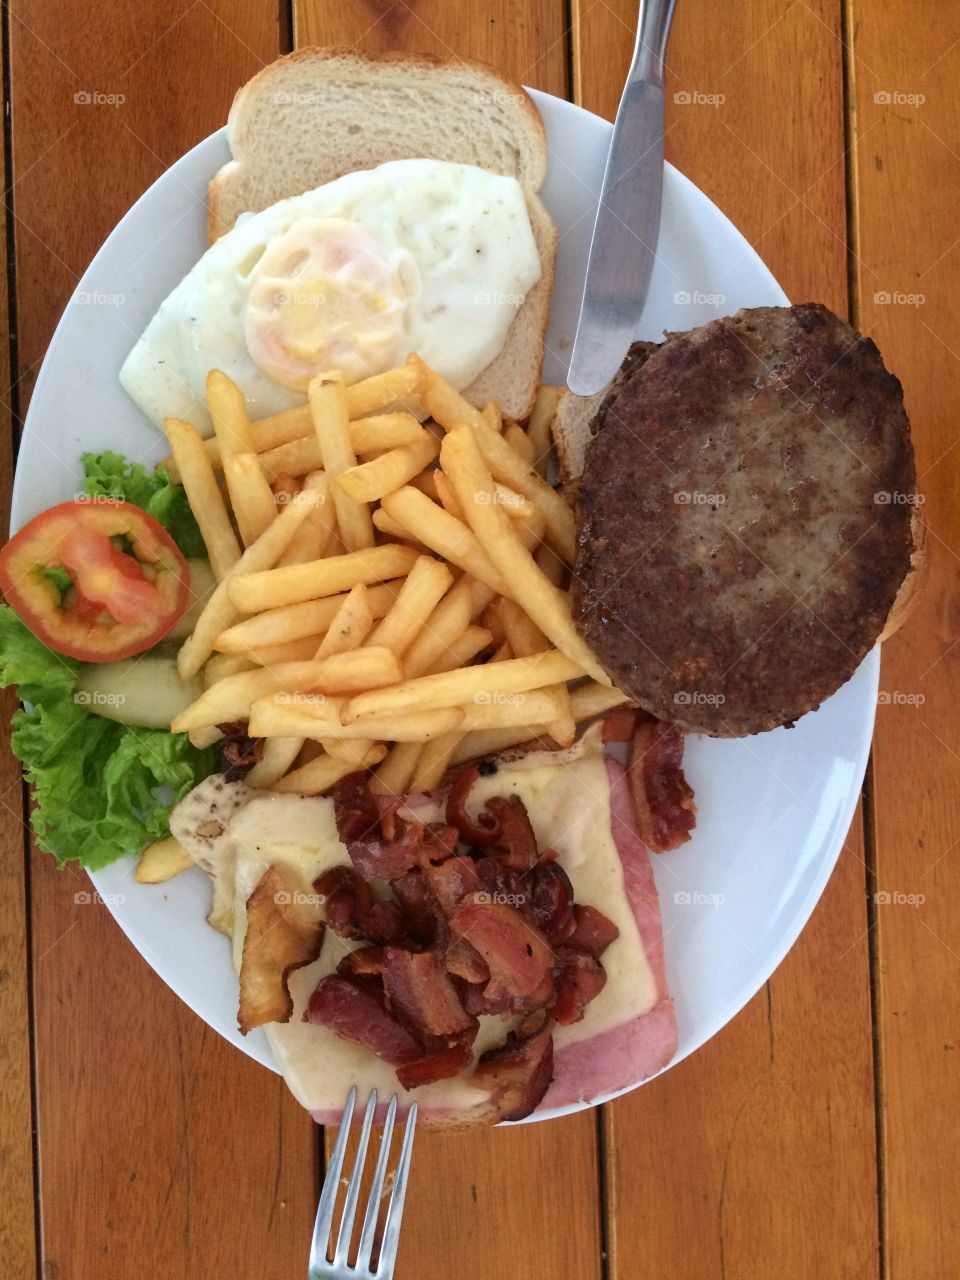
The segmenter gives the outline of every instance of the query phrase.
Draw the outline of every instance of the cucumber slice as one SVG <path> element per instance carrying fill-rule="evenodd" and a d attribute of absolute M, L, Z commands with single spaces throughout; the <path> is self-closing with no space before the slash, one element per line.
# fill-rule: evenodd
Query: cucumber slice
<path fill-rule="evenodd" d="M 203 691 L 203 683 L 199 677 L 183 683 L 178 675 L 175 657 L 152 654 L 110 663 L 86 665 L 81 670 L 74 696 L 75 700 L 88 711 L 127 725 L 155 729 L 169 729 L 172 719 L 196 700 Z"/>
<path fill-rule="evenodd" d="M 216 585 L 216 581 L 209 563 L 206 559 L 189 559 L 187 563 L 190 573 L 190 586 L 187 609 L 166 637 L 167 640 L 182 640 L 187 638 L 192 632 L 200 613 L 207 602 Z"/>

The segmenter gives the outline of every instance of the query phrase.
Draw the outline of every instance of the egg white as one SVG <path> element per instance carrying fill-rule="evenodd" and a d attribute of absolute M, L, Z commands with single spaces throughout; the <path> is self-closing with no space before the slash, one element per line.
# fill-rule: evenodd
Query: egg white
<path fill-rule="evenodd" d="M 414 351 L 461 390 L 497 357 L 524 296 L 540 277 L 541 266 L 522 191 L 516 180 L 466 165 L 419 159 L 388 162 L 371 170 L 350 173 L 309 193 L 286 199 L 256 214 L 243 214 L 234 227 L 211 246 L 160 307 L 121 368 L 120 382 L 149 419 L 159 426 L 167 416 L 193 421 L 205 434 L 211 427 L 204 394 L 206 375 L 214 367 L 228 374 L 244 392 L 252 418 L 260 418 L 302 404 L 306 397 L 271 380 L 253 363 L 243 335 L 251 275 L 266 247 L 302 218 L 338 218 L 356 224 L 376 239 L 384 255 L 399 262 L 408 293 L 403 342 L 397 352 L 398 361 Z"/>

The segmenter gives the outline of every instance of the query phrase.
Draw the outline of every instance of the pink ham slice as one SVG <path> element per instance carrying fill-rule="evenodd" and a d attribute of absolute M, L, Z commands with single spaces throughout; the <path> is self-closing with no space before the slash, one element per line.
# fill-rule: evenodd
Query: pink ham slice
<path fill-rule="evenodd" d="M 656 985 L 654 1003 L 648 1012 L 592 1037 L 554 1051 L 553 1079 L 534 1115 L 584 1102 L 591 1102 L 625 1090 L 650 1078 L 669 1064 L 677 1049 L 677 1031 L 674 1004 L 667 991 L 659 903 L 649 853 L 638 835 L 624 768 L 619 762 L 608 760 L 612 828 L 623 868 L 625 889 Z M 427 1103 L 419 1098 L 421 1119 L 437 1123 L 469 1121 L 469 1117 L 451 1107 Z M 339 1108 L 311 1113 L 319 1124 L 333 1124 L 339 1119 Z M 481 1102 L 477 1112 L 485 1111 Z"/>

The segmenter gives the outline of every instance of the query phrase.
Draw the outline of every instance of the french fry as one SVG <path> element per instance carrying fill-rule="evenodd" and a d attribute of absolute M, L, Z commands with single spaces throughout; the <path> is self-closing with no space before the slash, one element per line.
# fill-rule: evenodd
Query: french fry
<path fill-rule="evenodd" d="M 570 691 L 571 711 L 577 723 L 605 713 L 629 701 L 628 697 L 619 690 L 591 681 Z"/>
<path fill-rule="evenodd" d="M 277 516 L 277 508 L 273 492 L 260 466 L 258 456 L 253 452 L 230 454 L 224 458 L 223 468 L 231 505 L 244 547 L 248 547 L 257 540 Z"/>
<path fill-rule="evenodd" d="M 440 469 L 435 474 L 435 485 L 440 503 L 446 511 L 460 521 L 465 522 L 465 516 L 452 485 Z"/>
<path fill-rule="evenodd" d="M 500 432 L 503 425 L 503 421 L 501 411 L 499 405 L 494 401 L 490 401 L 485 404 L 481 412 L 484 422 L 493 430 Z"/>
<path fill-rule="evenodd" d="M 206 396 L 221 459 L 240 454 L 254 452 L 256 448 L 244 396 L 237 385 L 224 373 L 218 370 L 211 370 L 206 377 Z"/>
<path fill-rule="evenodd" d="M 533 463 L 539 473 L 546 479 L 552 447 L 551 423 L 555 415 L 560 393 L 558 387 L 543 383 L 539 388 L 535 400 L 534 407 L 527 425 L 527 434 L 533 449 Z"/>
<path fill-rule="evenodd" d="M 312 474 L 312 486 L 315 492 L 315 507 L 301 524 L 278 562 L 279 567 L 304 563 L 325 557 L 329 551 L 336 532 L 336 516 L 334 504 L 329 494 L 329 485 L 324 472 L 316 472 Z"/>
<path fill-rule="evenodd" d="M 526 432 L 517 423 L 511 423 L 503 430 L 503 437 L 520 458 L 529 466 L 535 466 L 536 461 L 534 444 Z"/>
<path fill-rule="evenodd" d="M 499 602 L 501 617 L 506 637 L 515 656 L 522 657 L 541 652 L 550 647 L 546 638 L 520 606 L 513 601 L 504 599 Z M 576 736 L 576 721 L 571 710 L 570 696 L 564 684 L 553 686 L 552 692 L 557 696 L 558 714 L 555 719 L 545 722 L 549 733 L 559 745 L 564 747 L 572 745 Z"/>
<path fill-rule="evenodd" d="M 286 774 L 294 763 L 302 747 L 303 740 L 295 737 L 277 737 L 264 738 L 261 758 L 245 777 L 244 781 L 248 786 L 259 789 L 269 789 L 282 777 Z"/>
<path fill-rule="evenodd" d="M 440 501 L 437 483 L 437 479 L 440 473 L 437 469 L 431 469 L 423 472 L 409 483 L 418 489 L 433 501 Z"/>
<path fill-rule="evenodd" d="M 196 519 L 215 576 L 220 580 L 240 558 L 241 550 L 232 526 L 214 473 L 199 433 L 193 425 L 173 418 L 169 418 L 163 423 L 191 509 Z"/>
<path fill-rule="evenodd" d="M 236 624 L 216 638 L 216 648 L 225 652 L 238 652 L 324 633 L 329 629 L 347 595 L 339 594 L 266 611 Z M 394 602 L 402 585 L 402 579 L 366 587 L 366 600 L 374 620 L 384 616 Z"/>
<path fill-rule="evenodd" d="M 313 635 L 275 644 L 249 649 L 245 654 L 259 667 L 271 667 L 289 662 L 302 661 L 309 661 L 317 657 L 323 637 L 319 635 Z"/>
<path fill-rule="evenodd" d="M 420 794 L 430 792 L 437 789 L 463 736 L 462 732 L 453 732 L 436 738 L 423 745 L 418 754 L 413 771 L 406 781 L 405 791 L 411 794 Z"/>
<path fill-rule="evenodd" d="M 215 654 L 207 661 L 203 669 L 204 686 L 208 688 L 218 681 L 246 670 L 253 670 L 257 664 L 250 654 L 246 653 Z"/>
<path fill-rule="evenodd" d="M 256 543 L 247 549 L 219 583 L 199 616 L 192 632 L 179 651 L 177 661 L 179 675 L 184 681 L 196 674 L 213 651 L 214 640 L 238 619 L 238 611 L 230 599 L 230 589 L 233 581 L 246 574 L 270 569 L 283 553 L 300 524 L 312 508 L 317 493 L 311 478 L 300 493 L 289 503 Z"/>
<path fill-rule="evenodd" d="M 364 584 L 358 584 L 344 597 L 315 655 L 318 660 L 358 648 L 364 641 L 374 623 L 374 613 L 369 601 L 370 591 Z M 381 643 L 372 638 L 370 643 Z"/>
<path fill-rule="evenodd" d="M 432 418 L 446 430 L 450 430 L 458 425 L 467 424 L 479 427 L 485 425 L 483 413 L 472 406 L 448 381 L 419 361 L 422 379 L 419 393 L 422 404 Z"/>
<path fill-rule="evenodd" d="M 284 663 L 271 668 L 258 668 L 227 677 L 210 686 L 193 704 L 175 718 L 171 726 L 171 732 L 184 732 L 246 718 L 251 703 L 272 697 L 281 702 L 287 699 L 294 703 L 301 696 L 305 702 L 311 695 L 320 703 L 320 695 L 343 693 L 399 683 L 402 673 L 396 658 L 389 649 L 369 647 L 319 660 Z"/>
<path fill-rule="evenodd" d="M 348 413 L 351 419 L 364 417 L 388 411 L 393 411 L 405 401 L 419 393 L 425 367 L 417 357 L 411 356 L 404 365 L 355 383 L 346 389 Z"/>
<path fill-rule="evenodd" d="M 422 556 L 417 559 L 404 582 L 393 606 L 377 626 L 370 639 L 370 643 L 384 645 L 392 650 L 401 659 L 423 628 L 429 626 L 432 613 L 453 582 L 453 576 L 445 564 L 428 556 Z"/>
<path fill-rule="evenodd" d="M 412 548 L 396 544 L 386 544 L 302 564 L 237 576 L 230 582 L 230 600 L 239 612 L 255 613 L 343 592 L 360 583 L 369 584 L 404 576 L 412 567 L 418 555 Z"/>
<path fill-rule="evenodd" d="M 348 401 L 342 375 L 335 371 L 314 377 L 309 384 L 308 397 L 323 460 L 323 467 L 331 483 L 330 490 L 336 510 L 338 530 L 342 541 L 348 552 L 374 546 L 374 534 L 369 510 L 365 503 L 352 498 L 337 482 L 341 475 L 357 465 L 357 461 L 350 437 Z"/>
<path fill-rule="evenodd" d="M 477 655 L 491 646 L 494 639 L 489 631 L 481 627 L 469 626 L 464 632 L 453 640 L 448 647 L 440 653 L 430 668 L 430 674 L 437 674 L 468 665 Z"/>
<path fill-rule="evenodd" d="M 397 521 L 386 512 L 382 507 L 377 507 L 372 514 L 373 524 L 377 530 L 395 542 L 401 542 L 415 548 L 419 554 L 431 554 L 430 550 L 417 540 Z"/>
<path fill-rule="evenodd" d="M 431 671 L 436 661 L 469 626 L 474 612 L 472 579 L 465 574 L 446 594 L 425 622 L 422 629 L 405 654 L 403 664 L 406 679 L 411 679 Z"/>
<path fill-rule="evenodd" d="M 327 698 L 324 704 L 278 704 L 272 697 L 253 701 L 249 709 L 249 730 L 252 736 L 297 735 L 316 740 L 339 738 L 422 743 L 437 735 L 455 730 L 464 721 L 463 707 L 455 706 L 369 716 L 350 724 L 343 724 L 342 717 L 343 699 Z"/>
<path fill-rule="evenodd" d="M 534 553 L 534 557 L 536 565 L 552 584 L 560 589 L 564 589 L 569 575 L 568 568 L 552 548 L 543 542 Z"/>
<path fill-rule="evenodd" d="M 555 690 L 543 688 L 510 695 L 476 694 L 472 702 L 464 706 L 464 719 L 459 729 L 464 732 L 534 724 L 545 724 L 558 720 L 563 712 L 562 703 Z"/>
<path fill-rule="evenodd" d="M 282 474 L 296 478 L 323 468 L 323 455 L 319 440 L 314 433 L 310 435 L 298 437 L 259 454 L 260 464 L 266 478 L 272 485 Z"/>
<path fill-rule="evenodd" d="M 194 861 L 175 838 L 171 836 L 149 845 L 141 854 L 136 865 L 135 878 L 138 883 L 153 884 L 166 882 L 194 865 Z"/>
<path fill-rule="evenodd" d="M 498 592 L 504 588 L 500 574 L 466 523 L 458 520 L 411 486 L 406 486 L 382 499 L 382 509 L 405 528 L 417 540 L 472 576 L 488 584 Z"/>
<path fill-rule="evenodd" d="M 375 459 L 353 467 L 339 475 L 336 482 L 349 497 L 360 503 L 369 503 L 379 501 L 387 494 L 396 490 L 418 475 L 439 453 L 439 442 L 428 432 L 424 431 L 421 438 L 414 443 L 382 453 Z"/>
<path fill-rule="evenodd" d="M 494 479 L 510 486 L 540 509 L 546 521 L 546 537 L 552 547 L 569 565 L 574 562 L 576 551 L 576 535 L 574 515 L 562 496 L 551 488 L 535 469 L 528 465 L 512 448 L 503 436 L 482 424 L 476 431 L 475 439 L 487 467 Z"/>
<path fill-rule="evenodd" d="M 544 736 L 546 732 L 544 726 L 527 725 L 488 730 L 478 730 L 462 735 L 449 763 L 454 766 L 473 760 L 496 755 L 515 746 L 526 744 Z"/>
<path fill-rule="evenodd" d="M 215 726 L 208 726 L 207 728 L 194 731 L 187 735 L 192 745 L 199 750 L 204 750 L 222 739 L 224 736 L 221 730 Z"/>
<path fill-rule="evenodd" d="M 424 429 L 413 415 L 405 412 L 396 412 L 388 414 L 376 415 L 351 421 L 349 426 L 351 442 L 354 452 L 360 456 L 397 448 L 416 443 L 425 434 Z M 348 387 L 347 395 L 349 403 L 350 391 Z"/>
<path fill-rule="evenodd" d="M 498 571 L 509 585 L 508 595 L 519 602 L 545 635 L 577 666 L 603 684 L 611 684 L 610 679 L 575 629 L 567 596 L 549 582 L 524 546 L 504 510 L 491 500 L 494 487 L 492 476 L 485 463 L 475 436 L 471 430 L 457 428 L 443 442 L 442 461 L 445 472 L 452 481 L 475 534 Z M 486 494 L 486 502 L 477 499 Z"/>
<path fill-rule="evenodd" d="M 370 780 L 370 789 L 374 794 L 383 795 L 403 796 L 411 790 L 410 785 L 421 751 L 425 749 L 420 742 L 397 742 L 389 751 L 377 771 Z"/>
<path fill-rule="evenodd" d="M 325 794 L 337 781 L 360 768 L 370 767 L 382 760 L 387 749 L 379 744 L 368 750 L 362 765 L 322 755 L 281 778 L 273 784 L 271 789 L 281 793 L 311 796 Z"/>
<path fill-rule="evenodd" d="M 422 677 L 356 695 L 342 708 L 343 724 L 352 724 L 362 717 L 383 716 L 397 711 L 461 706 L 471 701 L 477 694 L 489 695 L 496 700 L 497 695 L 522 693 L 578 677 L 582 674 L 581 666 L 558 650 L 525 658 L 519 658 Z"/>

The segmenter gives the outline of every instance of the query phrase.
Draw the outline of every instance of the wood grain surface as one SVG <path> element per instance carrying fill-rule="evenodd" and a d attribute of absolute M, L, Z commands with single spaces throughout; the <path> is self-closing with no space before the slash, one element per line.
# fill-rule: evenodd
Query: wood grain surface
<path fill-rule="evenodd" d="M 930 583 L 908 630 L 885 647 L 866 828 L 858 811 L 838 867 L 803 936 L 766 987 L 714 1041 L 661 1079 L 609 1107 L 549 1125 L 453 1136 L 419 1134 L 397 1280 L 548 1280 L 848 1280 L 939 1280 L 960 1273 L 960 1140 L 954 1115 L 960 1082 L 958 801 L 958 457 L 954 392 L 960 370 L 960 241 L 954 213 L 960 188 L 960 15 L 931 0 L 754 0 L 681 2 L 668 58 L 667 156 L 731 216 L 795 301 L 820 300 L 859 323 L 906 385 L 933 551 Z M 323 1157 L 315 1129 L 276 1078 L 218 1039 L 150 972 L 79 875 L 34 852 L 25 875 L 18 771 L 5 755 L 0 784 L 6 818 L 0 872 L 0 1169 L 0 1274 L 22 1280 L 137 1280 L 161 1267 L 173 1279 L 295 1280 L 303 1275 Z M 513 77 L 612 117 L 632 48 L 637 0 L 322 0 L 272 6 L 213 0 L 104 0 L 96 14 L 47 0 L 14 0 L 3 25 L 9 95 L 7 201 L 15 294 L 0 300 L 0 371 L 6 416 L 24 407 L 57 318 L 98 245 L 135 198 L 180 154 L 224 121 L 235 88 L 294 42 L 478 57 Z M 0 467 L 8 510 L 11 434 Z"/>
<path fill-rule="evenodd" d="M 960 832 L 958 826 L 960 651 L 957 583 L 960 560 L 960 463 L 956 404 L 960 365 L 960 318 L 956 304 L 960 267 L 956 205 L 960 182 L 960 107 L 956 91 L 960 54 L 960 14 L 932 3 L 915 6 L 895 0 L 885 7 L 882 27 L 869 19 L 871 5 L 852 0 L 849 11 L 851 125 L 855 206 L 851 257 L 858 323 L 879 345 L 890 367 L 901 375 L 911 416 L 930 547 L 929 580 L 905 631 L 884 646 L 871 787 L 876 856 L 872 911 L 877 964 L 885 1246 L 886 1273 L 894 1279 L 956 1275 L 960 1262 L 960 1140 L 956 1107 L 960 1090 L 960 914 Z"/>

